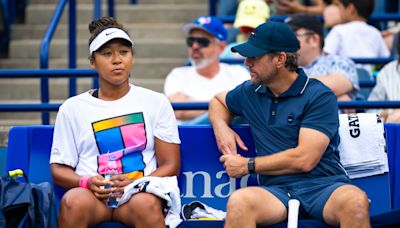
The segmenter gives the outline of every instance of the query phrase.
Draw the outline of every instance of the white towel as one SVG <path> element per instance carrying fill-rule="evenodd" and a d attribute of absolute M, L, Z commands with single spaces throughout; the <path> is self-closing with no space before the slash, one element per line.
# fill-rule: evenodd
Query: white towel
<path fill-rule="evenodd" d="M 180 207 L 181 209 L 180 193 L 176 176 L 168 177 L 158 177 L 148 176 L 136 180 L 130 184 L 125 187 L 123 196 L 121 198 L 117 206 L 119 206 L 126 202 L 130 199 L 133 194 L 140 192 L 145 192 L 150 193 L 157 196 L 162 199 L 166 200 L 167 204 L 167 215 L 165 218 L 165 224 L 170 227 L 173 228 L 177 227 L 182 221 L 180 217 Z"/>
<path fill-rule="evenodd" d="M 189 204 L 186 204 L 182 206 L 182 216 L 184 220 L 197 219 L 208 218 L 218 220 L 224 220 L 226 216 L 226 212 L 221 210 L 215 209 L 199 201 L 194 201 Z"/>
<path fill-rule="evenodd" d="M 388 167 L 387 154 L 385 148 L 384 127 L 382 122 L 376 114 L 372 113 L 359 113 L 355 114 L 339 114 L 340 126 L 339 130 L 340 140 L 339 148 L 341 162 L 352 179 L 379 174 L 381 174 L 388 171 Z"/>

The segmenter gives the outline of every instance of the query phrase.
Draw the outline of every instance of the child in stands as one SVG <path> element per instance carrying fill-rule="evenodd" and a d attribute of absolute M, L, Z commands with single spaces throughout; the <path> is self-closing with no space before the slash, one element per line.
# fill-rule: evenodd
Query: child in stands
<path fill-rule="evenodd" d="M 390 53 L 378 29 L 372 26 L 367 24 L 367 20 L 371 14 L 374 8 L 374 0 L 335 0 L 333 4 L 336 4 L 340 11 L 343 24 L 335 25 L 328 34 L 325 39 L 324 52 L 331 54 L 341 55 L 353 58 L 376 58 L 389 57 Z M 370 64 L 361 66 L 371 73 L 373 68 Z"/>

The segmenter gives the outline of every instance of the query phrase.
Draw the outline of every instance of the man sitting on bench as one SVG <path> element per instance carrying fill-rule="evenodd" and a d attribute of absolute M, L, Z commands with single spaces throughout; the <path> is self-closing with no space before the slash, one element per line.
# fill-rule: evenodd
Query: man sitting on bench
<path fill-rule="evenodd" d="M 300 201 L 300 217 L 305 218 L 316 218 L 324 221 L 330 225 L 344 227 L 369 227 L 369 203 L 366 194 L 356 186 L 352 185 L 343 167 L 340 163 L 338 147 L 339 141 L 338 129 L 339 125 L 337 100 L 333 92 L 316 79 L 309 78 L 297 64 L 299 41 L 288 25 L 280 22 L 268 22 L 259 26 L 254 30 L 246 43 L 233 47 L 232 50 L 246 57 L 245 63 L 250 69 L 251 79 L 228 92 L 219 93 L 211 100 L 209 112 L 219 150 L 224 154 L 220 158 L 229 176 L 238 178 L 251 173 L 257 173 L 260 187 L 248 187 L 237 190 L 229 198 L 227 208 L 226 227 L 253 227 L 277 223 L 286 219 L 289 199 L 296 199 Z M 248 121 L 255 140 L 257 157 L 249 158 L 242 157 L 237 153 L 236 144 L 242 149 L 247 150 L 242 140 L 228 125 L 232 115 L 242 116 Z"/>

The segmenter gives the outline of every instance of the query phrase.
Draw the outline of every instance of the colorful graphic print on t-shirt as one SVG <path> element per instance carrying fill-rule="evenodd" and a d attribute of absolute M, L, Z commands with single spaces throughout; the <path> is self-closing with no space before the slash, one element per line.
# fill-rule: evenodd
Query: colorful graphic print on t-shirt
<path fill-rule="evenodd" d="M 145 165 L 143 158 L 142 152 L 146 147 L 147 140 L 146 135 L 143 113 L 133 113 L 127 115 L 110 118 L 92 123 L 93 130 L 100 155 L 98 157 L 98 173 L 101 174 L 111 173 L 118 174 L 123 174 L 130 178 L 138 178 L 143 176 Z"/>

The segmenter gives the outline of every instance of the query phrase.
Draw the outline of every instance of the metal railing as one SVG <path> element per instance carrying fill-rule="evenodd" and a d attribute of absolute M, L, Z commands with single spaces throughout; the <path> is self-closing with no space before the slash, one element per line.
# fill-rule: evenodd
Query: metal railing
<path fill-rule="evenodd" d="M 388 57 L 384 58 L 351 58 L 355 63 L 364 64 L 385 64 L 394 60 L 394 58 L 392 57 Z M 221 58 L 220 61 L 225 63 L 232 64 L 241 64 L 244 62 L 244 58 Z"/>
<path fill-rule="evenodd" d="M 66 5 L 69 0 L 60 0 L 57 4 L 52 18 L 50 22 L 44 37 L 41 43 L 40 50 L 40 69 L 47 69 L 49 64 L 49 48 L 51 41 Z M 75 18 L 76 16 L 76 12 L 75 0 L 71 0 L 69 7 L 69 48 L 69 53 L 70 57 L 69 66 L 71 69 L 76 67 L 76 55 L 73 54 L 76 52 L 76 29 L 72 30 L 76 27 L 76 22 Z M 41 103 L 49 103 L 49 82 L 47 77 L 41 77 L 40 82 L 41 90 L 40 88 L 41 99 Z M 76 82 L 70 78 L 70 96 L 74 96 L 74 91 L 76 91 Z M 49 112 L 42 112 L 42 118 L 43 124 L 49 124 L 45 120 L 49 120 Z M 75 60 L 72 60 L 71 54 L 74 55 L 73 57 Z"/>
<path fill-rule="evenodd" d="M 22 112 L 27 111 L 42 112 L 42 123 L 46 125 L 49 124 L 49 111 L 57 111 L 61 104 L 49 104 L 49 89 L 48 78 L 52 78 L 65 77 L 70 78 L 69 85 L 69 96 L 76 95 L 76 78 L 83 77 L 91 77 L 96 78 L 97 72 L 91 69 L 74 69 L 76 66 L 76 0 L 60 0 L 57 5 L 54 14 L 41 44 L 40 53 L 40 69 L 28 69 L 6 70 L 0 70 L 0 78 L 40 78 L 41 82 L 40 88 L 41 100 L 41 104 L 0 104 L 0 112 L 11 112 L 9 111 Z M 67 2 L 69 2 L 69 69 L 48 69 L 49 53 L 49 46 L 64 9 Z M 351 101 L 347 102 L 338 102 L 339 108 L 400 108 L 400 102 L 394 101 L 377 102 L 357 101 Z M 208 109 L 208 103 L 173 103 L 173 108 L 177 110 L 201 110 Z M 362 63 L 384 64 L 392 60 L 391 58 L 383 58 L 381 59 L 353 59 L 355 62 Z M 101 0 L 94 0 L 94 19 L 101 17 Z M 400 15 L 396 14 L 391 15 L 387 14 L 376 17 L 382 20 L 391 20 L 395 18 L 400 18 Z M 108 0 L 108 14 L 114 17 L 114 0 Z M 375 81 L 360 81 L 360 87 L 374 87 Z M 243 64 L 243 59 L 221 59 L 222 62 Z M 210 0 L 210 14 L 215 16 L 215 0 Z M 136 4 L 136 0 L 131 0 L 131 4 Z M 96 79 L 93 81 L 99 83 Z M 211 13 L 212 9 L 214 13 Z"/>
<path fill-rule="evenodd" d="M 98 75 L 96 71 L 91 69 L 11 69 L 7 70 L 3 69 L 4 70 L 0 70 L 0 78 L 11 78 L 15 79 L 20 78 L 40 78 L 41 82 L 40 87 L 40 93 L 41 95 L 40 104 L 2 104 L 0 105 L 3 112 L 8 110 L 11 111 L 23 110 L 28 111 L 42 111 L 42 124 L 46 125 L 50 123 L 50 117 L 48 111 L 55 111 L 54 107 L 58 107 L 53 104 L 49 104 L 48 90 L 49 92 L 48 78 L 66 78 L 64 77 L 75 79 L 78 77 L 95 77 Z M 43 94 L 47 95 L 44 103 Z M 43 108 L 45 107 L 51 107 L 54 109 Z"/>
<path fill-rule="evenodd" d="M 67 77 L 68 78 L 75 78 L 94 77 L 98 76 L 97 71 L 90 69 L 15 69 L 11 70 L 0 70 L 0 78 L 40 78 L 42 79 Z M 51 104 L 42 102 L 38 104 L 0 104 L 0 112 L 43 112 L 57 111 L 61 104 Z M 339 108 L 361 108 L 365 109 L 372 108 L 400 108 L 400 101 L 350 101 L 344 102 L 338 102 Z M 202 102 L 200 103 L 172 103 L 173 108 L 176 110 L 208 110 L 208 102 Z M 375 81 L 360 81 L 360 86 L 371 87 L 375 85 Z M 50 123 L 49 118 L 44 120 L 42 115 L 42 124 L 47 125 Z"/>
<path fill-rule="evenodd" d="M 58 103 L 56 104 L 0 104 L 0 112 L 38 112 L 57 111 L 62 104 Z M 400 108 L 400 101 L 338 101 L 338 107 L 341 109 L 351 108 L 360 109 L 366 109 L 389 108 Z M 192 103 L 171 103 L 174 110 L 207 110 L 210 103 L 204 102 L 200 102 L 196 103 L 194 102 Z M 43 125 L 49 125 L 48 124 Z"/>
<path fill-rule="evenodd" d="M 76 0 L 60 0 L 57 4 L 52 18 L 47 29 L 44 37 L 42 40 L 40 48 L 40 69 L 48 69 L 49 63 L 49 48 L 54 34 L 61 18 L 63 12 L 67 3 L 69 3 L 68 26 L 68 43 L 69 41 L 68 50 L 68 67 L 72 69 L 76 68 L 77 64 L 76 43 L 77 45 L 76 32 Z M 40 81 L 41 89 L 40 91 L 41 95 L 41 103 L 45 104 L 49 102 L 49 86 L 48 77 L 41 77 L 41 83 Z M 94 9 L 93 11 L 94 19 L 100 18 L 102 14 L 101 3 L 103 2 L 100 0 L 94 0 Z M 77 87 L 76 77 L 69 77 L 69 96 L 73 96 L 76 95 Z M 110 16 L 114 16 L 114 0 L 108 0 L 108 13 Z M 42 120 L 44 124 L 48 124 L 49 118 L 49 112 L 42 112 Z M 93 86 L 98 88 L 98 81 L 96 77 L 93 81 Z"/>
<path fill-rule="evenodd" d="M 1 18 L 0 19 L 0 23 L 3 22 L 0 25 L 2 28 L 0 31 L 0 51 L 4 52 L 8 49 L 7 48 L 10 38 L 10 26 L 12 23 L 12 14 L 14 11 L 9 5 L 7 0 L 0 0 L 0 14 Z"/>

